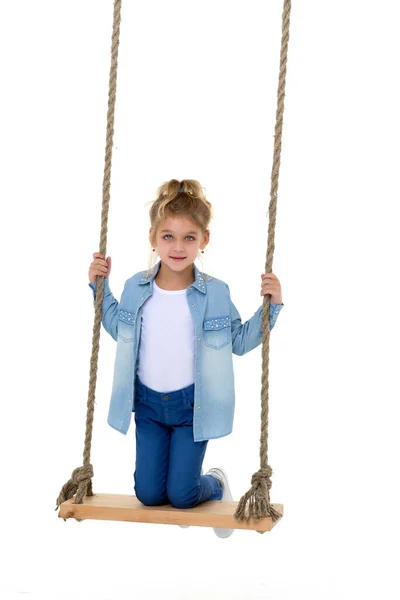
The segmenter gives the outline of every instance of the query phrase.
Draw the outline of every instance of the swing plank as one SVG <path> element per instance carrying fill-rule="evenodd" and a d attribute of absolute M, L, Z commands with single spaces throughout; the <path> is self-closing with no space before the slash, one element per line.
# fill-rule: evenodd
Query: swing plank
<path fill-rule="evenodd" d="M 61 504 L 58 516 L 65 519 L 72 518 L 166 524 L 238 529 L 264 531 L 270 531 L 275 524 L 270 517 L 259 519 L 252 519 L 247 522 L 238 521 L 234 516 L 238 503 L 234 501 L 208 501 L 189 509 L 179 509 L 168 504 L 160 506 L 145 506 L 134 495 L 104 494 L 99 493 L 92 496 L 85 496 L 82 504 L 74 504 L 72 498 Z M 283 504 L 273 504 L 274 508 L 283 514 Z"/>

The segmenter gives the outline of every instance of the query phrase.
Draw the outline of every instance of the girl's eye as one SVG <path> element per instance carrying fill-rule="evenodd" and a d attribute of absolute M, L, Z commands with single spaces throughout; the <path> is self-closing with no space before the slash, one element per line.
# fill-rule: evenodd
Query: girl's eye
<path fill-rule="evenodd" d="M 163 240 L 164 239 L 167 237 L 172 237 L 171 234 L 165 234 L 167 235 L 163 236 Z M 192 240 L 196 239 L 192 236 L 190 234 L 189 236 L 185 236 L 188 237 L 192 238 Z"/>

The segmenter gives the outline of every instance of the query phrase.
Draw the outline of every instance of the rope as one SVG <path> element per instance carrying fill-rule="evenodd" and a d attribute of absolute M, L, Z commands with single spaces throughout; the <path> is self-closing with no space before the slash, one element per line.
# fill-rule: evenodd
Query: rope
<path fill-rule="evenodd" d="M 83 466 L 74 470 L 69 481 L 63 486 L 57 500 L 57 511 L 61 503 L 75 496 L 74 503 L 81 504 L 85 495 L 93 496 L 92 486 L 93 468 L 90 462 L 90 457 L 93 425 L 95 394 L 97 375 L 100 333 L 102 317 L 102 304 L 104 293 L 104 277 L 97 275 L 94 324 L 93 328 L 92 349 L 87 406 L 86 428 L 83 457 Z M 103 195 L 101 221 L 100 246 L 100 253 L 106 257 L 108 215 L 109 209 L 111 172 L 115 110 L 117 79 L 118 55 L 120 32 L 121 10 L 121 0 L 114 0 L 114 15 L 112 36 L 111 65 L 109 79 L 109 89 L 105 159 L 103 183 Z"/>
<path fill-rule="evenodd" d="M 234 517 L 240 521 L 247 521 L 252 518 L 259 519 L 270 516 L 275 523 L 283 515 L 270 504 L 270 494 L 272 470 L 268 463 L 268 433 L 269 395 L 268 391 L 269 379 L 269 352 L 270 330 L 269 314 L 270 304 L 270 294 L 263 297 L 262 322 L 262 361 L 261 414 L 260 461 L 260 470 L 252 475 L 250 490 L 245 493 L 239 502 Z M 269 222 L 267 252 L 265 268 L 266 273 L 272 272 L 277 204 L 281 147 L 286 79 L 286 71 L 290 25 L 291 0 L 284 0 L 282 19 L 282 29 L 279 78 L 278 88 L 274 146 L 269 212 Z"/>

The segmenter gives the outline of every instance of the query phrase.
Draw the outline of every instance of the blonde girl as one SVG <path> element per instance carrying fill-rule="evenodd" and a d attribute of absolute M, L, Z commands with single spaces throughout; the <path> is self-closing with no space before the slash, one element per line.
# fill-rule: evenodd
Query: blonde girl
<path fill-rule="evenodd" d="M 150 256 L 147 270 L 136 273 L 125 282 L 119 303 L 110 291 L 111 258 L 94 253 L 89 269 L 89 283 L 95 299 L 97 275 L 104 276 L 104 294 L 102 306 L 102 324 L 117 343 L 108 424 L 126 435 L 134 413 L 136 448 L 136 461 L 134 475 L 134 490 L 139 501 L 148 506 L 167 504 L 181 508 L 190 508 L 209 500 L 232 500 L 228 479 L 224 469 L 214 467 L 203 474 L 202 467 L 208 441 L 228 435 L 232 432 L 235 402 L 234 376 L 232 354 L 244 355 L 262 343 L 262 302 L 252 317 L 244 323 L 230 296 L 229 286 L 222 280 L 206 274 L 196 266 L 195 260 L 200 259 L 210 240 L 209 226 L 212 216 L 212 207 L 198 181 L 173 179 L 160 186 L 150 209 Z M 273 273 L 261 275 L 260 295 L 270 294 L 270 326 L 272 330 L 283 304 L 280 282 Z M 228 537 L 234 530 L 214 528 L 218 537 Z"/>

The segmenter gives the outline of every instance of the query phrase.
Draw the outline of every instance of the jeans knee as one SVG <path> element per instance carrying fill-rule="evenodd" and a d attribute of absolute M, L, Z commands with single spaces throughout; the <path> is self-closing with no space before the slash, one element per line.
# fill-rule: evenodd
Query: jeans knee
<path fill-rule="evenodd" d="M 135 494 L 137 498 L 140 502 L 146 506 L 157 506 L 162 505 L 168 503 L 168 501 L 165 496 L 161 494 L 155 490 L 147 490 L 141 489 L 135 486 Z"/>
<path fill-rule="evenodd" d="M 179 509 L 185 509 L 192 508 L 194 503 L 186 501 L 183 499 L 176 499 L 176 500 L 169 498 L 169 503 L 170 503 L 172 507 Z"/>
<path fill-rule="evenodd" d="M 169 502 L 174 508 L 183 509 L 192 508 L 196 503 L 196 499 L 187 495 L 185 495 L 181 492 L 178 491 L 168 490 L 168 496 Z"/>

